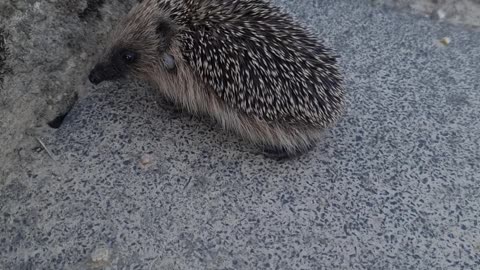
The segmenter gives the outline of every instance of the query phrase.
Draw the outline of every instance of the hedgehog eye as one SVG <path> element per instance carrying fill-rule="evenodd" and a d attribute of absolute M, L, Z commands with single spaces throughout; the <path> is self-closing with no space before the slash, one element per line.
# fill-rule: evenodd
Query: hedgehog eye
<path fill-rule="evenodd" d="M 125 63 L 129 64 L 134 62 L 135 61 L 137 57 L 136 53 L 135 53 L 131 51 L 125 51 L 122 55 L 122 59 L 123 59 Z"/>

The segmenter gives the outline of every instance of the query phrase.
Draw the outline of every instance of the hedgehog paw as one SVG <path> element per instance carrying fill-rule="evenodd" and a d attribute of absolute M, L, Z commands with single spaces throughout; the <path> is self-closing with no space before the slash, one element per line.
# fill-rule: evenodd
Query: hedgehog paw
<path fill-rule="evenodd" d="M 164 109 L 168 111 L 179 112 L 183 111 L 182 110 L 177 104 L 170 99 L 163 97 L 160 100 L 159 105 Z"/>

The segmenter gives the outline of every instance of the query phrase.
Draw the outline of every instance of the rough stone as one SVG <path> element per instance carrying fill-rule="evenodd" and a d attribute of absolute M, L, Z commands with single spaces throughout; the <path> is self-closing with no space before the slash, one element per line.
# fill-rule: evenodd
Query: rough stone
<path fill-rule="evenodd" d="M 85 93 L 86 74 L 92 63 L 94 56 L 100 49 L 98 43 L 105 39 L 114 22 L 131 7 L 134 0 L 78 1 L 26 0 L 4 1 L 0 4 L 0 152 L 0 185 L 12 171 L 21 170 L 18 166 L 18 151 L 34 148 L 37 144 L 34 137 L 43 134 L 51 134 L 52 130 L 45 128 L 49 122 L 69 110 L 78 97 Z M 108 9 L 107 16 L 99 16 L 101 7 Z M 6 48 L 9 53 L 5 53 Z"/>

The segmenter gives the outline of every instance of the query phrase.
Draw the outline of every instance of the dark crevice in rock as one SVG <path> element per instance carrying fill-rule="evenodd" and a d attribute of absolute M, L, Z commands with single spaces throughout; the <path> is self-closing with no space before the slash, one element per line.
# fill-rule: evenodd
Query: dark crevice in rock
<path fill-rule="evenodd" d="M 78 15 L 80 19 L 85 19 L 90 16 L 95 14 L 98 16 L 100 16 L 99 9 L 100 8 L 105 4 L 105 0 L 87 0 L 87 7 L 81 12 Z"/>
<path fill-rule="evenodd" d="M 52 121 L 48 122 L 48 125 L 52 128 L 56 129 L 60 128 L 64 121 L 66 117 L 70 112 L 78 99 L 78 95 L 76 93 L 72 102 L 67 108 L 66 112 L 59 115 L 54 119 Z"/>
<path fill-rule="evenodd" d="M 9 51 L 6 42 L 7 37 L 8 39 L 8 34 L 3 27 L 0 27 L 0 89 L 3 85 L 5 73 L 6 75 L 10 70 L 7 65 L 6 61 L 8 56 L 9 56 Z"/>

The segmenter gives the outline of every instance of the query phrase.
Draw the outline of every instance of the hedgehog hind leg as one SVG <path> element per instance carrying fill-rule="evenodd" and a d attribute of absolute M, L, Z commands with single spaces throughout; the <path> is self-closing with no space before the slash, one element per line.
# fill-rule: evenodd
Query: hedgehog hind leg
<path fill-rule="evenodd" d="M 268 130 L 266 138 L 270 139 L 265 140 L 262 147 L 263 155 L 269 158 L 279 159 L 283 160 L 288 159 L 294 159 L 302 156 L 314 148 L 319 137 L 319 131 L 315 128 L 310 128 L 280 125 L 276 125 L 266 130 Z"/>

